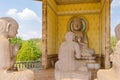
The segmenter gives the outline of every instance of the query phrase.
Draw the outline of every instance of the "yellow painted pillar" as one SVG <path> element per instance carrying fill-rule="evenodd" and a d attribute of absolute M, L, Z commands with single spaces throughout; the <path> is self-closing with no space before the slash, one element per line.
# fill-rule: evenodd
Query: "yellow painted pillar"
<path fill-rule="evenodd" d="M 42 68 L 45 69 L 47 68 L 47 0 L 42 0 Z"/>
<path fill-rule="evenodd" d="M 105 22 L 106 20 L 105 27 L 105 68 L 108 69 L 110 68 L 110 0 L 106 0 L 105 5 L 106 12 L 105 15 L 105 20 L 106 18 Z"/>

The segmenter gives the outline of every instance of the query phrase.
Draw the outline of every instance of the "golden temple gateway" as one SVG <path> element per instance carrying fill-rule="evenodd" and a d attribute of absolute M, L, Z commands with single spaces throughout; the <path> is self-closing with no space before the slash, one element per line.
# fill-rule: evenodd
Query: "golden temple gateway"
<path fill-rule="evenodd" d="M 77 16 L 85 20 L 85 22 L 86 32 L 88 37 L 89 47 L 94 49 L 95 50 L 95 54 L 99 57 L 105 57 L 105 68 L 108 68 L 109 66 L 109 62 L 110 44 L 110 8 L 111 0 L 39 0 L 37 1 L 42 1 L 42 39 L 42 64 L 44 68 L 46 68 L 51 64 L 49 63 L 54 64 L 54 62 L 53 58 L 56 59 L 60 45 L 64 40 L 64 35 L 65 37 L 66 32 L 70 31 L 69 27 L 69 23 L 72 18 Z"/>

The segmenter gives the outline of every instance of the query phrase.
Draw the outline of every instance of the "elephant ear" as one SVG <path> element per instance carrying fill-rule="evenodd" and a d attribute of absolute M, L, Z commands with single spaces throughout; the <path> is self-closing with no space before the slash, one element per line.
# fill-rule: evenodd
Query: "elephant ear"
<path fill-rule="evenodd" d="M 9 25 L 10 25 L 6 20 L 0 19 L 0 33 L 4 33 L 5 31 L 8 32 Z"/>

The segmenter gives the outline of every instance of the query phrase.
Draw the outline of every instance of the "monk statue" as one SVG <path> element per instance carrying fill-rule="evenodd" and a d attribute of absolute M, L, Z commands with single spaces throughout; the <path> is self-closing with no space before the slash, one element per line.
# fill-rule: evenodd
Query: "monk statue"
<path fill-rule="evenodd" d="M 115 31 L 116 37 L 118 41 L 113 52 L 111 57 L 112 59 L 111 58 L 112 62 L 112 68 L 106 70 L 102 69 L 98 71 L 97 75 L 97 79 L 95 80 L 120 80 L 120 30 L 119 32 L 120 28 L 120 24 L 118 24 L 115 29 Z"/>
<path fill-rule="evenodd" d="M 75 35 L 75 40 L 74 41 L 78 43 L 80 47 L 81 53 L 82 51 L 82 56 L 86 57 L 90 57 L 94 54 L 94 50 L 89 48 L 88 43 L 88 39 L 85 31 L 83 30 L 82 29 L 82 25 L 83 27 L 82 20 L 78 17 L 76 17 L 72 19 L 71 23 L 72 31 Z"/>
<path fill-rule="evenodd" d="M 18 71 L 10 70 L 13 66 L 15 64 L 17 55 L 19 48 L 18 44 L 14 44 L 16 45 L 12 46 L 9 41 L 10 38 L 14 38 L 16 36 L 18 28 L 19 27 L 17 21 L 10 17 L 3 17 L 1 18 L 0 19 L 0 80 L 34 80 L 34 75 L 32 71 L 31 70 L 27 70 L 27 69 L 22 71 Z"/>
<path fill-rule="evenodd" d="M 63 42 L 62 43 L 59 49 L 58 58 L 59 60 L 56 62 L 55 67 L 55 80 L 89 80 L 90 76 L 90 74 L 89 73 L 86 65 L 87 65 L 86 61 L 78 60 L 76 59 L 80 59 L 82 55 L 80 49 L 79 50 L 79 45 L 78 43 L 73 41 L 75 38 L 75 36 L 73 32 L 67 32 L 65 36 L 65 41 Z"/>

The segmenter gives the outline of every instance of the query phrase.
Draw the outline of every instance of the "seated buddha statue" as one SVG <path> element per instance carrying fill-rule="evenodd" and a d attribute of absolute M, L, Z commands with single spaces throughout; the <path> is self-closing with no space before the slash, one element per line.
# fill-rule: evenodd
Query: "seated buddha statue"
<path fill-rule="evenodd" d="M 14 38 L 16 36 L 18 28 L 18 23 L 13 18 L 7 17 L 4 17 L 0 18 L 0 80 L 34 80 L 34 75 L 33 71 L 27 69 L 22 71 L 17 71 L 13 69 L 12 68 L 16 61 L 16 59 L 19 48 L 18 44 L 14 44 L 16 45 L 12 46 L 9 41 L 10 38 Z"/>
<path fill-rule="evenodd" d="M 75 35 L 75 40 L 74 41 L 78 43 L 83 57 L 89 57 L 93 56 L 94 52 L 94 50 L 89 48 L 88 43 L 88 39 L 86 33 L 82 28 L 83 24 L 82 25 L 82 20 L 78 17 L 76 17 L 72 19 L 71 24 L 72 31 Z"/>

